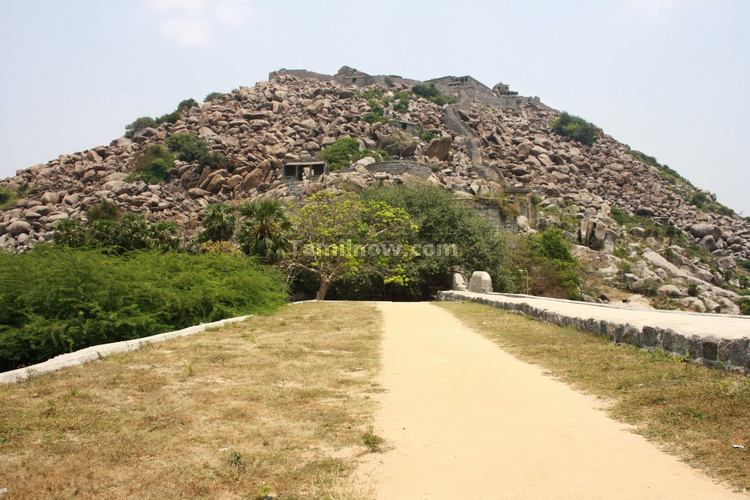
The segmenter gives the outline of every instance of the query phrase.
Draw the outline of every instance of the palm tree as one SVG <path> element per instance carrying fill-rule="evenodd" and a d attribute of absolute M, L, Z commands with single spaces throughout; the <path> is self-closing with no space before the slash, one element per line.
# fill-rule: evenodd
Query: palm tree
<path fill-rule="evenodd" d="M 276 263 L 283 259 L 289 246 L 289 236 L 292 226 L 281 204 L 276 200 L 271 199 L 245 203 L 239 211 L 243 218 L 237 237 L 243 251 L 249 255 L 256 255 L 263 261 L 270 264 Z"/>

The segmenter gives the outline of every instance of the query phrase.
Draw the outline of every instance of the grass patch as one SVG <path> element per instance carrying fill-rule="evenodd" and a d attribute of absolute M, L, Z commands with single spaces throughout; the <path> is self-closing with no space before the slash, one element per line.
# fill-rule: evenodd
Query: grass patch
<path fill-rule="evenodd" d="M 600 337 L 568 328 L 562 328 L 482 305 L 469 303 L 440 303 L 441 306 L 455 314 L 470 326 L 522 360 L 540 365 L 561 379 L 577 388 L 612 401 L 609 412 L 612 417 L 634 425 L 637 432 L 659 443 L 691 464 L 700 467 L 715 478 L 726 480 L 736 488 L 750 489 L 750 462 L 747 449 L 735 449 L 732 445 L 741 444 L 750 449 L 750 378 L 699 366 L 658 350 L 650 352 L 627 345 L 616 345 Z"/>
<path fill-rule="evenodd" d="M 17 194 L 9 189 L 0 187 L 0 210 L 4 210 L 12 207 L 15 203 L 17 199 Z"/>
<path fill-rule="evenodd" d="M 138 351 L 106 358 L 90 365 L 35 377 L 25 383 L 0 387 L 0 484 L 13 498 L 60 497 L 245 498 L 263 492 L 276 498 L 329 498 L 353 469 L 355 456 L 367 452 L 361 438 L 371 423 L 374 403 L 371 397 L 378 389 L 372 382 L 377 370 L 380 322 L 372 304 L 338 302 L 290 305 L 276 315 L 255 317 L 227 328 L 149 346 Z M 192 376 L 186 377 L 185 366 L 192 367 Z"/>
<path fill-rule="evenodd" d="M 379 452 L 381 451 L 384 440 L 381 436 L 375 434 L 371 426 L 362 436 L 362 443 L 372 452 Z"/>

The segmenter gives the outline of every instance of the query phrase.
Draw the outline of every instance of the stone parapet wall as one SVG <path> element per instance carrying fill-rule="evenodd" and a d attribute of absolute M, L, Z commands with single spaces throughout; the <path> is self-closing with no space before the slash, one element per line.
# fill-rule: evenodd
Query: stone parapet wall
<path fill-rule="evenodd" d="M 458 291 L 442 291 L 437 294 L 440 301 L 471 301 L 523 314 L 531 318 L 548 322 L 563 327 L 570 327 L 589 332 L 609 339 L 616 343 L 625 343 L 648 349 L 659 348 L 706 366 L 744 373 L 750 372 L 750 342 L 749 338 L 730 339 L 681 333 L 673 329 L 660 327 L 656 325 L 637 327 L 632 324 L 565 315 L 526 303 L 513 302 L 505 300 L 502 294 L 469 294 Z"/>

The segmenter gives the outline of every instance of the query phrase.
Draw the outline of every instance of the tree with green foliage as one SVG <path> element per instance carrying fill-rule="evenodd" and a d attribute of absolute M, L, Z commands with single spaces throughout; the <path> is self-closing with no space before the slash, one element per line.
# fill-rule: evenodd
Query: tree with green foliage
<path fill-rule="evenodd" d="M 564 112 L 552 123 L 552 131 L 562 136 L 567 137 L 581 143 L 589 146 L 593 145 L 599 136 L 600 132 L 598 127 L 580 117 Z"/>
<path fill-rule="evenodd" d="M 232 206 L 222 203 L 217 203 L 206 207 L 202 224 L 204 229 L 199 238 L 202 241 L 226 241 L 231 240 L 234 235 L 237 219 Z"/>
<path fill-rule="evenodd" d="M 338 195 L 324 190 L 309 197 L 304 205 L 292 214 L 292 221 L 295 231 L 296 245 L 288 260 L 289 270 L 303 270 L 317 276 L 319 283 L 316 299 L 324 300 L 332 283 L 340 278 L 376 273 L 385 283 L 406 284 L 410 280 L 405 268 L 417 254 L 413 245 L 418 227 L 406 211 L 379 201 L 362 199 L 350 193 Z"/>
<path fill-rule="evenodd" d="M 290 234 L 292 227 L 291 223 L 282 205 L 276 200 L 271 199 L 244 203 L 240 208 L 241 220 L 237 235 L 237 239 L 242 249 L 245 254 L 257 256 L 261 261 L 270 264 L 278 263 L 286 257 L 290 244 Z"/>
<path fill-rule="evenodd" d="M 143 152 L 136 156 L 133 167 L 126 178 L 126 182 L 131 182 L 140 180 L 150 184 L 159 184 L 168 180 L 175 162 L 175 158 L 174 154 L 161 144 L 151 144 Z"/>
<path fill-rule="evenodd" d="M 371 188 L 361 193 L 364 199 L 377 200 L 406 210 L 419 227 L 416 242 L 423 248 L 438 248 L 441 244 L 443 251 L 430 255 L 418 255 L 409 266 L 413 277 L 405 291 L 408 298 L 425 298 L 435 291 L 431 287 L 444 288 L 452 272 L 460 270 L 469 273 L 478 270 L 490 272 L 496 290 L 505 291 L 510 286 L 507 270 L 505 237 L 501 231 L 471 209 L 467 202 L 455 198 L 451 191 L 437 187 L 426 185 L 411 186 L 402 185 L 397 186 L 383 186 Z"/>

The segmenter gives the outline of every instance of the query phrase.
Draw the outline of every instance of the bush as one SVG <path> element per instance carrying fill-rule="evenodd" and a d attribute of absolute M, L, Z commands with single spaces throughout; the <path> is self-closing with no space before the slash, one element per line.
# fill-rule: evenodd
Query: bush
<path fill-rule="evenodd" d="M 740 308 L 741 314 L 744 315 L 750 316 L 750 300 L 746 299 L 742 299 L 744 300 L 740 300 L 738 304 Z"/>
<path fill-rule="evenodd" d="M 408 107 L 410 99 L 410 95 L 408 91 L 400 91 L 395 95 L 395 99 L 393 103 L 393 110 L 400 113 L 404 113 L 408 111 Z"/>
<path fill-rule="evenodd" d="M 168 137 L 166 143 L 169 150 L 175 153 L 177 159 L 190 163 L 197 163 L 202 166 L 212 168 L 220 168 L 226 166 L 227 160 L 223 154 L 211 152 L 207 143 L 202 139 L 194 134 L 187 132 L 179 132 Z"/>
<path fill-rule="evenodd" d="M 570 251 L 570 244 L 560 229 L 555 227 L 549 227 L 542 233 L 518 237 L 511 250 L 511 258 L 514 268 L 527 277 L 531 294 L 573 299 L 579 298 L 581 282 L 580 273 L 581 269 L 579 264 Z"/>
<path fill-rule="evenodd" d="M 118 220 L 122 215 L 122 210 L 117 205 L 105 200 L 103 200 L 94 205 L 87 210 L 87 216 L 89 221 L 104 220 Z"/>
<path fill-rule="evenodd" d="M 211 92 L 204 98 L 204 102 L 209 102 L 223 98 L 226 94 L 219 92 Z"/>
<path fill-rule="evenodd" d="M 177 110 L 171 113 L 168 113 L 154 119 L 154 118 L 146 116 L 137 118 L 135 121 L 125 127 L 126 132 L 124 137 L 132 138 L 137 132 L 146 128 L 154 128 L 164 123 L 175 123 L 181 116 L 184 111 L 198 105 L 198 104 L 193 98 L 182 100 L 178 105 Z"/>
<path fill-rule="evenodd" d="M 175 161 L 175 155 L 161 144 L 152 144 L 147 147 L 145 151 L 140 154 L 136 157 L 134 165 L 130 173 L 125 180 L 130 182 L 141 180 L 149 184 L 156 184 L 164 182 L 168 180 Z"/>
<path fill-rule="evenodd" d="M 234 316 L 269 311 L 284 301 L 283 280 L 275 271 L 258 265 L 246 257 L 235 255 L 138 252 L 124 256 L 110 256 L 99 251 L 39 246 L 26 254 L 0 253 L 0 350 L 0 371 L 42 361 L 56 355 L 93 345 L 141 337 Z"/>
<path fill-rule="evenodd" d="M 57 222 L 54 227 L 53 241 L 59 245 L 71 247 L 80 247 L 84 245 L 86 241 L 86 230 L 80 221 L 72 219 L 65 219 Z"/>
<path fill-rule="evenodd" d="M 318 156 L 321 159 L 327 161 L 329 170 L 333 171 L 349 167 L 354 162 L 367 156 L 371 156 L 378 160 L 387 158 L 387 154 L 381 151 L 366 150 L 361 150 L 357 139 L 350 137 L 344 137 L 339 139 L 334 143 L 327 146 L 322 149 Z"/>
<path fill-rule="evenodd" d="M 174 251 L 179 249 L 179 230 L 177 224 L 170 222 L 163 222 L 149 223 L 141 214 L 129 213 L 121 217 L 92 219 L 86 226 L 77 220 L 69 219 L 58 222 L 55 226 L 53 241 L 58 245 L 74 248 L 85 247 L 101 249 L 108 253 L 115 254 L 121 254 L 136 250 L 148 249 L 162 251 Z"/>
<path fill-rule="evenodd" d="M 421 84 L 413 86 L 412 89 L 413 93 L 430 101 L 440 106 L 457 102 L 455 97 L 442 94 L 438 88 L 433 84 L 431 83 L 427 85 Z"/>
<path fill-rule="evenodd" d="M 204 230 L 199 239 L 202 241 L 226 241 L 231 240 L 234 233 L 237 220 L 234 210 L 231 206 L 221 203 L 210 205 L 205 209 L 203 224 Z"/>
<path fill-rule="evenodd" d="M 568 114 L 567 112 L 563 112 L 552 124 L 552 128 L 553 132 L 590 146 L 596 141 L 599 135 L 599 130 L 596 126 L 580 117 Z"/>
<path fill-rule="evenodd" d="M 135 134 L 141 130 L 148 128 L 154 128 L 158 126 L 157 121 L 150 117 L 144 116 L 145 117 L 140 117 L 125 127 L 125 137 L 132 138 Z"/>
<path fill-rule="evenodd" d="M 612 219 L 616 221 L 620 226 L 624 225 L 633 221 L 632 217 L 628 215 L 625 211 L 616 206 L 612 206 L 610 210 L 610 215 Z"/>

